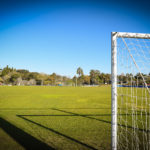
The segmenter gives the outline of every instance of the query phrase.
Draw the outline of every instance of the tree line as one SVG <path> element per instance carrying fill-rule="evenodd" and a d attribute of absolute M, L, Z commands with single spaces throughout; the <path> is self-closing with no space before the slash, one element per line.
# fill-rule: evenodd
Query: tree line
<path fill-rule="evenodd" d="M 122 85 L 133 86 L 146 86 L 145 83 L 149 86 L 150 86 L 150 73 L 146 74 L 142 73 L 137 73 L 134 75 L 131 73 L 128 73 L 124 74 L 118 75 L 118 84 Z"/>
<path fill-rule="evenodd" d="M 57 85 L 62 86 L 60 85 L 67 86 L 74 86 L 91 85 L 110 84 L 111 80 L 110 79 L 110 74 L 104 73 L 102 73 L 98 70 L 90 70 L 89 75 L 85 75 L 82 68 L 81 67 L 77 68 L 76 73 L 76 75 L 72 78 L 66 76 L 62 76 L 55 73 L 49 74 L 35 72 L 31 72 L 27 70 L 23 69 L 18 69 L 12 68 L 7 65 L 7 66 L 1 69 L 0 70 L 0 84 L 5 85 L 48 85 L 55 86 Z"/>
<path fill-rule="evenodd" d="M 98 70 L 91 69 L 89 73 L 89 75 L 85 75 L 83 70 L 81 67 L 77 68 L 76 73 L 76 75 L 72 78 L 66 76 L 62 76 L 55 73 L 49 74 L 35 72 L 31 72 L 27 70 L 23 69 L 18 69 L 12 68 L 7 65 L 7 66 L 1 69 L 0 70 L 0 85 L 44 85 L 57 86 L 55 85 L 62 86 L 77 86 L 90 85 L 94 85 L 111 84 L 111 75 L 107 73 L 103 73 Z M 135 75 L 127 73 L 126 74 L 122 74 L 118 75 L 118 84 L 123 85 L 132 85 L 136 86 L 137 85 L 144 86 L 144 83 L 143 78 L 150 87 L 150 73 L 148 74 L 138 73 Z"/>

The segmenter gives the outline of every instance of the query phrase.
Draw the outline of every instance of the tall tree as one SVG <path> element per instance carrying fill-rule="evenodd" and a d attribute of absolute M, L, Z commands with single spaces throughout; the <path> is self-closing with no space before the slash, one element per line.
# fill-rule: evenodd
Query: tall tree
<path fill-rule="evenodd" d="M 83 69 L 80 67 L 78 68 L 77 69 L 77 75 L 78 73 L 77 83 L 78 85 L 82 85 L 83 83 L 84 77 L 83 73 Z"/>
<path fill-rule="evenodd" d="M 77 67 L 77 73 L 79 76 L 79 77 L 83 75 L 83 69 L 79 67 L 78 69 Z"/>

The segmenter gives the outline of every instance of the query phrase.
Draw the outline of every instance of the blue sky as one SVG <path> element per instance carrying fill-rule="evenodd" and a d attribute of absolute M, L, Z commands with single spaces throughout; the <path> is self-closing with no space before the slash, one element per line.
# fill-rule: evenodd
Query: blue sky
<path fill-rule="evenodd" d="M 20 69 L 26 69 L 31 71 L 42 72 L 50 74 L 54 72 L 63 75 L 72 76 L 76 74 L 76 70 L 79 66 L 83 69 L 85 74 L 89 73 L 90 69 L 99 69 L 101 72 L 110 73 L 111 63 L 110 57 L 111 55 L 111 31 L 128 32 L 150 33 L 150 20 L 149 1 L 107 1 L 103 2 L 99 0 L 75 1 L 56 1 L 16 1 L 12 1 L 0 1 L 0 69 L 8 65 Z"/>

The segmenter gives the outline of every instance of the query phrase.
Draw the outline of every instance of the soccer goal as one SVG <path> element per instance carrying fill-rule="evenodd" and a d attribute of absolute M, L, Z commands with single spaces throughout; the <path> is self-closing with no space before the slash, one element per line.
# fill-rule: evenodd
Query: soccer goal
<path fill-rule="evenodd" d="M 112 32 L 112 42 L 111 49 L 112 55 L 111 59 L 112 89 L 112 131 L 112 150 L 150 150 L 150 34 L 130 33 L 116 32 Z"/>

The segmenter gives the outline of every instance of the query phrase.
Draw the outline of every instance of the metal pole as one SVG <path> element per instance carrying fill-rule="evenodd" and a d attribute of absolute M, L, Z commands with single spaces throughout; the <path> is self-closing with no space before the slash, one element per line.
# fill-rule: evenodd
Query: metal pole
<path fill-rule="evenodd" d="M 117 150 L 117 32 L 112 32 L 111 35 L 111 112 L 112 110 L 111 115 L 112 115 L 111 118 L 112 119 L 111 122 L 111 144 L 112 144 L 111 146 L 112 150 Z"/>

